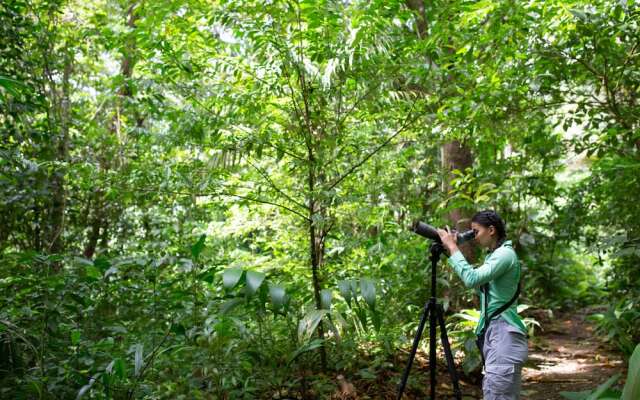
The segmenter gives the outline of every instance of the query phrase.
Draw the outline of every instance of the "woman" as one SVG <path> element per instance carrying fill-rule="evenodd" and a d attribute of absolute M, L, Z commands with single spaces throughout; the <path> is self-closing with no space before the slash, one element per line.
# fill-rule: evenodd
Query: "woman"
<path fill-rule="evenodd" d="M 520 265 L 511 242 L 506 239 L 504 222 L 495 211 L 487 210 L 475 214 L 470 225 L 476 232 L 475 241 L 480 247 L 488 249 L 489 253 L 480 267 L 475 269 L 468 263 L 456 244 L 456 233 L 449 230 L 437 229 L 441 239 L 450 256 L 448 262 L 466 286 L 478 289 L 480 295 L 481 313 L 476 332 L 484 363 L 483 391 L 485 400 L 520 399 L 521 369 L 528 356 L 526 329 L 525 325 L 517 314 L 517 297 L 519 293 Z"/>

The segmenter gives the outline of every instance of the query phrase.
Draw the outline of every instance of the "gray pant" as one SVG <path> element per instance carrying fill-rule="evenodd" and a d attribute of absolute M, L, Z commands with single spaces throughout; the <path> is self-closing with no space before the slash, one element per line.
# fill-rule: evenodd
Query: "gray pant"
<path fill-rule="evenodd" d="M 484 400 L 516 400 L 520 398 L 521 375 L 522 366 L 528 357 L 528 345 L 526 336 L 518 329 L 499 317 L 491 322 L 486 331 L 483 351 L 485 359 L 485 363 L 483 383 Z"/>

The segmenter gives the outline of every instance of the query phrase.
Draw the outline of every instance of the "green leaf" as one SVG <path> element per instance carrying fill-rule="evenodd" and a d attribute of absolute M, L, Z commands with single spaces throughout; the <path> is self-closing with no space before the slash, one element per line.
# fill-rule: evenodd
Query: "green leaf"
<path fill-rule="evenodd" d="M 255 271 L 250 270 L 246 272 L 246 276 L 247 288 L 250 294 L 254 294 L 259 288 L 263 282 L 265 278 L 265 274 Z"/>
<path fill-rule="evenodd" d="M 72 345 L 76 345 L 80 342 L 81 332 L 77 330 L 75 330 L 71 332 L 70 337 Z"/>
<path fill-rule="evenodd" d="M 362 296 L 371 309 L 375 309 L 376 295 L 376 289 L 375 284 L 372 279 L 366 278 L 360 279 L 360 289 Z"/>
<path fill-rule="evenodd" d="M 595 400 L 599 399 L 601 395 L 605 393 L 611 386 L 617 382 L 620 377 L 621 373 L 617 373 L 602 384 L 598 386 L 594 392 L 586 399 L 589 400 Z"/>
<path fill-rule="evenodd" d="M 222 304 L 220 308 L 220 313 L 222 314 L 226 314 L 228 313 L 234 308 L 240 304 L 244 301 L 242 298 L 235 298 L 227 301 Z"/>
<path fill-rule="evenodd" d="M 201 273 L 197 276 L 197 279 L 211 284 L 214 281 L 215 277 L 215 272 L 211 270 L 207 271 L 205 271 Z"/>
<path fill-rule="evenodd" d="M 331 319 L 331 315 L 330 314 L 326 321 L 329 328 L 334 335 L 335 338 L 337 342 L 340 342 L 341 338 L 340 332 L 339 331 L 337 327 L 333 322 Z"/>
<path fill-rule="evenodd" d="M 623 388 L 622 400 L 629 400 L 640 399 L 640 344 L 637 344 L 629 362 L 628 373 L 626 383 L 624 389 Z"/>
<path fill-rule="evenodd" d="M 570 9 L 569 12 L 577 18 L 584 22 L 586 22 L 588 18 L 587 17 L 587 16 L 583 11 L 575 9 Z"/>
<path fill-rule="evenodd" d="M 102 274 L 98 268 L 92 265 L 87 265 L 85 269 L 87 278 L 90 278 L 90 280 L 99 280 L 102 276 Z"/>
<path fill-rule="evenodd" d="M 74 257 L 74 260 L 77 262 L 82 265 L 89 266 L 93 266 L 93 261 L 89 259 L 82 257 Z"/>
<path fill-rule="evenodd" d="M 177 323 L 175 323 L 171 325 L 171 331 L 177 335 L 181 335 L 184 336 L 186 332 L 186 331 L 185 327 L 181 324 Z"/>
<path fill-rule="evenodd" d="M 101 272 L 102 275 L 102 271 L 106 271 L 111 265 L 111 262 L 106 257 L 102 256 L 99 257 L 98 257 L 93 261 L 93 265 L 98 268 Z"/>
<path fill-rule="evenodd" d="M 114 373 L 118 378 L 123 379 L 125 378 L 126 374 L 126 366 L 124 360 L 121 358 L 116 358 L 107 366 L 106 371 L 110 374 Z"/>
<path fill-rule="evenodd" d="M 303 342 L 307 340 L 312 336 L 321 320 L 328 312 L 328 310 L 310 310 L 300 321 L 298 325 L 298 337 L 300 342 Z"/>
<path fill-rule="evenodd" d="M 479 311 L 475 310 L 468 309 L 464 309 L 459 313 L 454 314 L 454 317 L 458 317 L 469 321 L 477 323 L 479 320 L 480 315 Z"/>
<path fill-rule="evenodd" d="M 372 372 L 370 367 L 369 367 L 362 369 L 357 372 L 357 375 L 364 379 L 369 380 L 373 380 L 377 378 L 377 376 L 376 374 Z"/>
<path fill-rule="evenodd" d="M 197 260 L 199 256 L 204 248 L 205 241 L 206 237 L 206 235 L 202 234 L 199 239 L 195 244 L 191 246 L 191 253 L 194 260 Z"/>
<path fill-rule="evenodd" d="M 353 296 L 353 294 L 351 288 L 351 281 L 349 280 L 340 280 L 342 281 L 338 281 L 338 288 L 341 295 L 347 302 L 350 307 L 351 305 L 351 300 Z"/>
<path fill-rule="evenodd" d="M 324 289 L 320 291 L 321 307 L 323 309 L 330 310 L 331 308 L 331 303 L 333 295 L 332 290 L 328 289 Z"/>
<path fill-rule="evenodd" d="M 2 87 L 8 92 L 14 96 L 17 96 L 19 93 L 19 89 L 22 89 L 26 87 L 23 83 L 5 76 L 0 75 L 0 87 Z"/>
<path fill-rule="evenodd" d="M 363 328 L 367 328 L 367 314 L 366 309 L 363 308 L 358 306 L 354 309 L 356 314 Z"/>
<path fill-rule="evenodd" d="M 370 313 L 371 311 L 372 321 L 373 325 L 376 331 L 379 331 L 382 323 L 382 314 L 377 311 L 371 308 Z"/>
<path fill-rule="evenodd" d="M 574 392 L 564 392 L 566 391 L 559 392 L 560 395 L 565 398 L 569 400 L 584 400 L 593 392 L 590 390 L 584 390 L 586 391 Z"/>
<path fill-rule="evenodd" d="M 143 344 L 139 344 L 141 343 L 135 345 L 134 364 L 134 372 L 135 376 L 138 376 L 140 372 L 143 365 Z"/>
<path fill-rule="evenodd" d="M 234 288 L 240 280 L 244 272 L 243 270 L 239 268 L 234 267 L 226 269 L 223 273 L 223 286 L 228 289 Z"/>
<path fill-rule="evenodd" d="M 284 306 L 286 299 L 286 295 L 285 290 L 283 287 L 276 285 L 269 285 L 269 294 L 273 305 L 276 310 L 280 309 Z"/>
<path fill-rule="evenodd" d="M 289 364 L 297 358 L 302 354 L 313 350 L 322 346 L 324 341 L 321 339 L 315 339 L 311 341 L 304 344 L 300 347 L 292 354 L 287 363 Z"/>
<path fill-rule="evenodd" d="M 619 373 L 610 378 L 605 382 L 597 387 L 594 391 L 566 392 L 560 392 L 560 395 L 570 400 L 598 400 L 604 393 L 608 391 L 611 386 L 618 380 L 621 374 Z"/>
<path fill-rule="evenodd" d="M 89 383 L 83 386 L 78 392 L 76 399 L 77 400 L 81 399 L 91 388 L 99 377 L 103 374 L 101 373 L 97 373 L 97 374 L 90 378 Z"/>

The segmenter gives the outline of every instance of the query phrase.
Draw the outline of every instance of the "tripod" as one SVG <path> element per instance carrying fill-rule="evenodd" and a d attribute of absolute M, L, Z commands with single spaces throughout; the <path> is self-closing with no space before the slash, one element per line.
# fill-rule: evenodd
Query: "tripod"
<path fill-rule="evenodd" d="M 454 395 L 457 400 L 461 400 L 461 394 L 456 371 L 444 321 L 444 312 L 442 304 L 436 303 L 436 269 L 437 263 L 444 249 L 441 243 L 433 242 L 430 247 L 431 257 L 431 297 L 424 307 L 423 313 L 413 343 L 412 349 L 404 372 L 398 388 L 397 400 L 401 399 L 406 385 L 413 361 L 423 332 L 427 317 L 429 315 L 429 358 L 430 380 L 430 400 L 436 400 L 436 322 L 440 327 L 440 335 L 447 363 L 448 371 L 452 380 L 454 391 Z"/>

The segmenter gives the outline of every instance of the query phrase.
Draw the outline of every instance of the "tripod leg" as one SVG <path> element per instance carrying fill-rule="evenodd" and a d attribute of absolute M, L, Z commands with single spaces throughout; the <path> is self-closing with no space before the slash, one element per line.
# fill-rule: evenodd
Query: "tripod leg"
<path fill-rule="evenodd" d="M 430 315 L 430 320 L 429 351 L 429 358 L 430 380 L 430 399 L 435 400 L 436 392 L 436 365 L 437 361 L 436 356 L 436 331 L 437 317 L 436 313 L 438 308 L 432 305 L 432 311 Z"/>
<path fill-rule="evenodd" d="M 437 314 L 438 320 L 440 327 L 441 338 L 446 358 L 448 370 L 451 377 L 454 390 L 454 394 L 456 399 L 461 400 L 461 392 L 459 387 L 459 383 L 452 353 L 449 342 L 444 319 L 444 311 L 442 305 L 438 303 L 437 308 Z"/>
<path fill-rule="evenodd" d="M 413 343 L 409 358 L 399 385 L 398 390 L 397 400 L 401 399 L 406 385 L 411 368 L 420 340 L 426 321 L 428 315 L 432 315 L 436 311 L 432 307 L 431 303 L 426 303 L 421 318 Z"/>

